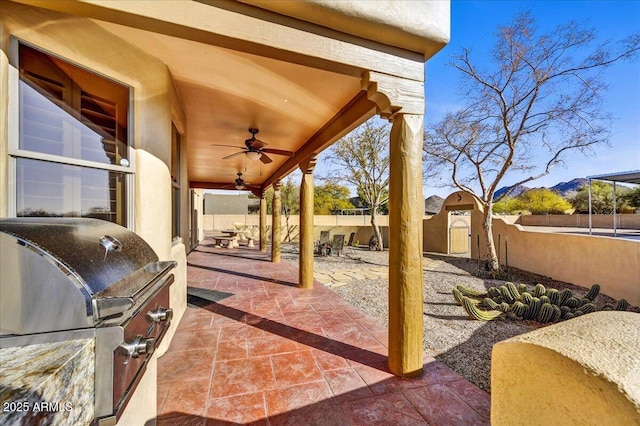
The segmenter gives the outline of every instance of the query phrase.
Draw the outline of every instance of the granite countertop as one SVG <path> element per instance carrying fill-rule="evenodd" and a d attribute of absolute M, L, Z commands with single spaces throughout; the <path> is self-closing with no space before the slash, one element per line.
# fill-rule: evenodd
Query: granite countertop
<path fill-rule="evenodd" d="M 82 338 L 61 342 L 33 344 L 0 349 L 0 425 L 86 425 L 94 419 L 94 380 L 95 338 Z"/>

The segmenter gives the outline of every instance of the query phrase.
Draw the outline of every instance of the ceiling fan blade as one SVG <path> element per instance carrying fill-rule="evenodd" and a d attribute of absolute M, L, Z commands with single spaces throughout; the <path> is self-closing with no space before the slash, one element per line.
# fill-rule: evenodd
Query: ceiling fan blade
<path fill-rule="evenodd" d="M 291 157 L 293 157 L 295 153 L 294 152 L 276 149 L 269 148 L 265 148 L 261 150 L 263 153 L 265 152 L 273 154 L 286 156 Z"/>
<path fill-rule="evenodd" d="M 264 164 L 268 164 L 273 162 L 274 161 L 263 152 L 260 158 L 260 161 Z"/>
<path fill-rule="evenodd" d="M 267 145 L 266 143 L 258 139 L 254 139 L 252 140 L 250 139 L 246 141 L 250 141 L 249 145 L 255 149 L 260 149 Z"/>
<path fill-rule="evenodd" d="M 228 159 L 244 154 L 247 151 L 243 150 L 242 151 L 232 154 L 222 158 L 223 160 Z"/>
<path fill-rule="evenodd" d="M 211 144 L 211 146 L 222 147 L 226 147 L 239 149 L 243 149 L 245 148 L 235 145 L 217 144 Z"/>

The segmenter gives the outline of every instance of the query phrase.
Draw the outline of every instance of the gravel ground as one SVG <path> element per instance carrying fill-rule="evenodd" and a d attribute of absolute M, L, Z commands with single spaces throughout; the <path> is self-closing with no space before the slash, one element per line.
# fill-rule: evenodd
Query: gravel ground
<path fill-rule="evenodd" d="M 543 326 L 539 322 L 502 319 L 485 322 L 469 318 L 461 306 L 455 304 L 451 291 L 458 283 L 473 289 L 483 290 L 490 286 L 502 285 L 504 281 L 485 278 L 476 275 L 478 268 L 477 260 L 433 254 L 426 254 L 424 260 L 424 350 L 482 389 L 490 392 L 490 363 L 492 346 L 498 342 Z M 332 287 L 336 293 L 384 325 L 388 325 L 388 279 L 354 279 L 339 287 Z M 314 272 L 333 272 L 347 269 L 360 268 L 364 269 L 384 266 L 388 266 L 388 252 L 372 252 L 365 248 L 358 248 L 344 256 L 315 256 Z M 510 268 L 509 281 L 531 285 L 538 283 L 561 290 L 568 287 L 577 295 L 583 296 L 588 289 Z M 284 244 L 282 254 L 284 259 L 297 263 L 297 246 Z M 606 303 L 612 303 L 613 299 L 601 294 L 593 301 L 599 308 Z"/>

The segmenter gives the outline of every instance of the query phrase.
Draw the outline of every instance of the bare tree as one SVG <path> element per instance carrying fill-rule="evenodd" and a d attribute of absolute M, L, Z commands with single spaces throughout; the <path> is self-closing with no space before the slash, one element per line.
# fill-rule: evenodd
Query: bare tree
<path fill-rule="evenodd" d="M 389 150 L 388 146 L 389 134 L 388 126 L 384 124 L 378 124 L 368 121 L 348 135 L 338 141 L 332 146 L 330 154 L 326 159 L 331 163 L 338 166 L 338 170 L 328 180 L 340 183 L 347 183 L 357 188 L 358 193 L 371 208 L 371 223 L 377 242 L 377 250 L 383 251 L 382 235 L 376 220 L 377 209 L 388 201 L 389 170 Z"/>
<path fill-rule="evenodd" d="M 474 65 L 470 50 L 464 49 L 453 58 L 452 66 L 462 73 L 462 91 L 465 107 L 449 114 L 440 122 L 426 129 L 424 146 L 426 175 L 433 175 L 434 170 L 448 170 L 454 186 L 474 196 L 484 207 L 485 244 L 488 252 L 487 262 L 491 272 L 500 273 L 500 266 L 492 236 L 492 209 L 495 193 L 504 177 L 515 174 L 520 180 L 515 186 L 537 179 L 548 174 L 553 167 L 563 163 L 567 155 L 576 152 L 589 155 L 595 145 L 608 143 L 611 116 L 602 109 L 602 94 L 606 87 L 603 72 L 616 61 L 633 59 L 640 48 L 640 35 L 636 34 L 618 43 L 617 48 L 607 42 L 596 45 L 596 31 L 573 22 L 560 26 L 549 33 L 538 35 L 534 20 L 529 13 L 522 13 L 509 26 L 499 27 L 491 63 L 486 70 Z"/>
<path fill-rule="evenodd" d="M 289 220 L 291 215 L 299 214 L 299 187 L 295 185 L 291 177 L 288 177 L 281 185 L 280 191 L 281 207 L 281 214 L 285 215 L 286 236 L 285 238 L 287 242 L 291 242 L 292 233 L 296 227 L 295 225 L 289 225 Z M 268 215 L 273 214 L 272 209 L 272 205 L 274 193 L 273 186 L 265 192 L 265 197 Z"/>
<path fill-rule="evenodd" d="M 286 223 L 286 240 L 289 244 L 291 241 L 291 233 L 295 227 L 289 226 L 289 221 L 291 214 L 299 214 L 299 189 L 293 182 L 291 178 L 288 178 L 281 186 L 280 193 L 281 191 L 281 201 L 282 213 L 284 214 Z"/>

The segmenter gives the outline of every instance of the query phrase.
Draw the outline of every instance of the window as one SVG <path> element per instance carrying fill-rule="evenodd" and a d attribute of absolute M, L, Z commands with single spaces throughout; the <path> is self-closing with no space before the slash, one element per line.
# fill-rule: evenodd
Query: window
<path fill-rule="evenodd" d="M 180 153 L 181 145 L 180 134 L 177 128 L 172 123 L 172 142 L 171 165 L 172 187 L 172 235 L 173 239 L 180 238 L 180 231 L 181 221 L 180 214 L 181 210 L 180 199 L 180 165 L 181 157 Z"/>
<path fill-rule="evenodd" d="M 19 137 L 16 149 L 11 152 L 16 169 L 15 210 L 17 216 L 44 216 L 95 217 L 127 226 L 127 178 L 132 172 L 129 166 L 128 131 L 129 88 L 24 44 L 18 45 L 19 61 Z"/>

